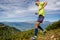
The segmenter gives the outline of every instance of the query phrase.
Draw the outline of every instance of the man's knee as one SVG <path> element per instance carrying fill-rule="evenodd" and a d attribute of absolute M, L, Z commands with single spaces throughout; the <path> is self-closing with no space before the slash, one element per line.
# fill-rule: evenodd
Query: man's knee
<path fill-rule="evenodd" d="M 38 27 L 40 23 L 41 22 L 36 22 L 35 24 L 35 28 L 39 28 Z"/>

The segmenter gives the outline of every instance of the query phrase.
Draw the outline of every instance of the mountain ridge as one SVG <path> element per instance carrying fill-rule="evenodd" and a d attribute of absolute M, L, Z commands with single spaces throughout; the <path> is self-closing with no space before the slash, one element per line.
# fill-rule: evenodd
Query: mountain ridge
<path fill-rule="evenodd" d="M 32 22 L 2 22 L 3 24 L 8 25 L 12 27 L 14 27 L 23 31 L 25 30 L 34 29 L 35 22 L 30 23 Z M 48 21 L 44 21 L 41 25 L 42 28 L 44 28 L 48 25 L 52 23 Z"/>

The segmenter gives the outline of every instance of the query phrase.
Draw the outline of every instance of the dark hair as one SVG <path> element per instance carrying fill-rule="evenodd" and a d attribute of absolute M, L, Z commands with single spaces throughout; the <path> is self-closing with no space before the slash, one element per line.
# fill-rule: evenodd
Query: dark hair
<path fill-rule="evenodd" d="M 38 1 L 40 0 L 35 0 Z"/>

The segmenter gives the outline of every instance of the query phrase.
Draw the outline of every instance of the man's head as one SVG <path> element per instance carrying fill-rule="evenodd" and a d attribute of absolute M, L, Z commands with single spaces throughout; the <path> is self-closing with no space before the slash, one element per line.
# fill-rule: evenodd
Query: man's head
<path fill-rule="evenodd" d="M 35 5 L 39 6 L 39 3 L 41 2 L 37 1 L 36 0 Z"/>

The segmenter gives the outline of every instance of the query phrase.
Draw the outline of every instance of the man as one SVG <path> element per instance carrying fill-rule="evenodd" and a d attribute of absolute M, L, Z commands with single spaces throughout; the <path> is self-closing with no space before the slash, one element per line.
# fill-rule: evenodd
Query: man
<path fill-rule="evenodd" d="M 47 4 L 47 2 L 39 2 L 39 0 L 37 0 L 35 4 L 35 6 L 36 4 L 39 10 L 38 9 L 38 13 L 35 14 L 38 14 L 38 19 L 36 23 L 35 24 L 35 30 L 33 39 L 36 39 L 38 31 L 38 28 L 42 30 L 43 32 L 44 33 L 45 33 L 43 29 L 39 26 L 41 22 L 42 23 L 43 22 L 45 14 L 44 13 L 44 8 Z"/>

